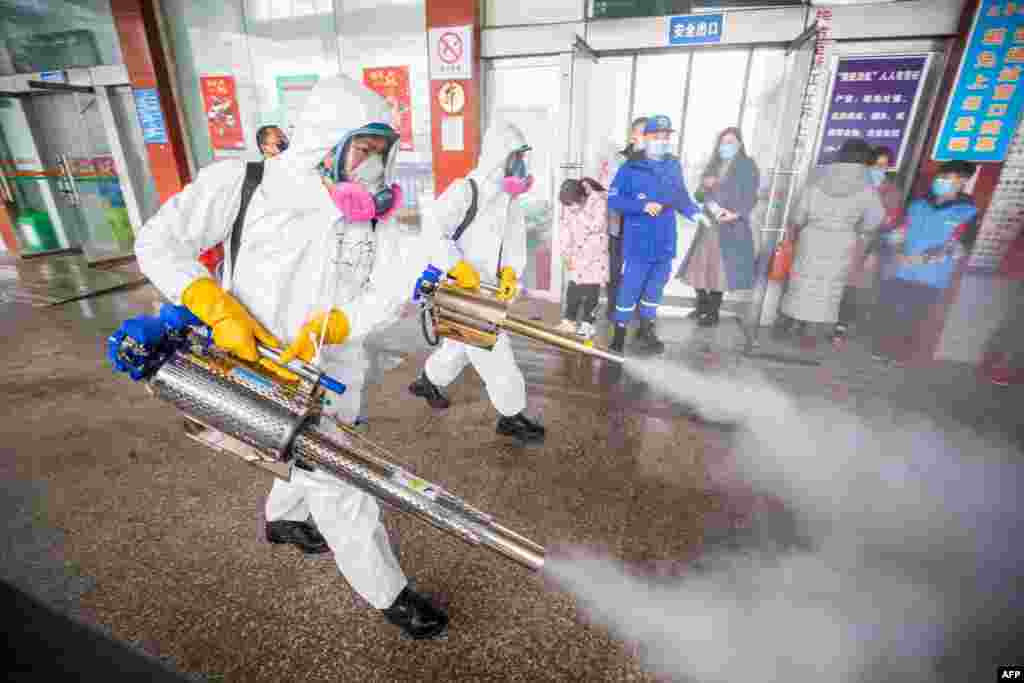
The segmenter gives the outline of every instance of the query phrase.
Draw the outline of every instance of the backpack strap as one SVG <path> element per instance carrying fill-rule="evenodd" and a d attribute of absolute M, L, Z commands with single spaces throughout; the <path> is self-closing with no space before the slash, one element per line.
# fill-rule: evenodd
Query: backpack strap
<path fill-rule="evenodd" d="M 234 271 L 241 240 L 247 210 L 255 191 L 262 181 L 264 170 L 264 162 L 249 162 L 246 166 L 246 171 L 242 189 L 239 210 L 232 227 L 230 242 L 230 264 L 232 276 Z"/>
<path fill-rule="evenodd" d="M 468 227 L 475 219 L 478 209 L 478 197 L 479 191 L 476 181 L 472 178 L 467 178 L 471 188 L 472 196 L 471 203 L 463 220 L 456 229 L 451 238 L 453 242 L 457 242 Z"/>

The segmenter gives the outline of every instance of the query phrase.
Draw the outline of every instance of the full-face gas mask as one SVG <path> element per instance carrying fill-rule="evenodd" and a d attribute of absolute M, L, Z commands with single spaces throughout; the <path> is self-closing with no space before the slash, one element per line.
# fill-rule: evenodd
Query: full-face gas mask
<path fill-rule="evenodd" d="M 509 154 L 506 160 L 502 182 L 502 190 L 515 197 L 525 193 L 532 187 L 534 179 L 528 173 L 525 155 L 531 148 L 527 145 Z"/>

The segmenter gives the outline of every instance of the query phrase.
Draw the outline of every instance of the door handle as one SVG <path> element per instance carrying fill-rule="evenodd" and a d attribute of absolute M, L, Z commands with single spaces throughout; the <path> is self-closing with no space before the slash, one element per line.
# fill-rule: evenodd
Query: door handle
<path fill-rule="evenodd" d="M 1 170 L 0 172 L 0 192 L 5 203 L 15 203 L 15 198 L 12 189 L 6 176 Z"/>
<path fill-rule="evenodd" d="M 79 206 L 81 202 L 77 184 L 74 179 L 69 161 L 66 155 L 62 154 L 58 156 L 58 167 L 60 170 L 61 176 L 64 181 L 66 189 L 64 191 L 69 197 L 72 206 Z"/>

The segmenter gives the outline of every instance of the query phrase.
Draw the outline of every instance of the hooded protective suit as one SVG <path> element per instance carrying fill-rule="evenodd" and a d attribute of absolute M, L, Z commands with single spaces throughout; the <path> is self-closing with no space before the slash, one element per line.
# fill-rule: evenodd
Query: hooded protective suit
<path fill-rule="evenodd" d="M 465 217 L 472 201 L 472 191 L 466 179 L 456 181 L 437 199 L 425 217 L 425 223 L 434 224 L 430 234 L 441 232 L 440 248 L 434 252 L 432 263 L 446 273 L 462 259 L 478 271 L 482 282 L 497 284 L 499 271 L 507 265 L 521 276 L 526 265 L 526 240 L 523 210 L 519 200 L 503 191 L 502 186 L 508 155 L 528 145 L 520 128 L 508 123 L 497 122 L 486 132 L 478 165 L 468 177 L 474 179 L 478 187 L 478 211 L 475 219 L 465 230 L 457 242 L 451 239 L 455 230 Z M 428 380 L 442 388 L 453 382 L 468 364 L 472 363 L 485 383 L 490 399 L 498 412 L 507 418 L 518 414 L 526 408 L 525 380 L 515 361 L 507 334 L 501 333 L 492 351 L 470 347 L 449 339 L 427 360 L 425 370 Z"/>
<path fill-rule="evenodd" d="M 317 166 L 336 142 L 344 142 L 367 123 L 390 123 L 391 113 L 384 99 L 349 78 L 335 77 L 321 81 L 310 94 L 287 151 L 265 162 L 264 178 L 249 204 L 236 265 L 226 253 L 224 286 L 257 320 L 287 344 L 315 313 L 337 308 L 347 316 L 352 331 L 343 345 L 324 347 L 320 362 L 322 369 L 349 386 L 344 396 L 329 393 L 324 417 L 350 423 L 358 416 L 359 399 L 367 365 L 360 340 L 374 329 L 394 322 L 438 240 L 429 238 L 429 226 L 420 234 L 409 233 L 396 221 L 350 223 L 344 220 L 322 182 Z M 276 480 L 266 508 L 268 521 L 284 520 L 305 521 L 311 513 L 333 551 L 339 568 L 356 591 L 378 609 L 390 606 L 406 583 L 380 523 L 378 505 L 373 498 L 328 475 L 294 469 L 291 483 Z M 199 253 L 227 239 L 238 210 L 245 169 L 241 161 L 224 161 L 205 168 L 193 182 L 163 205 L 143 228 L 135 245 L 142 272 L 171 300 L 180 304 L 181 294 L 195 279 L 209 275 L 197 259 Z M 385 162 L 386 183 L 391 183 L 398 145 L 392 144 Z"/>

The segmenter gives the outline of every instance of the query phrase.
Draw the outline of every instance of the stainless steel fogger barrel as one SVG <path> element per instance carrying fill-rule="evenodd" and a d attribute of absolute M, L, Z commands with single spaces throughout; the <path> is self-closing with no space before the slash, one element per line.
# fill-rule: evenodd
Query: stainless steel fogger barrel
<path fill-rule="evenodd" d="M 544 565 L 545 548 L 495 522 L 492 516 L 475 508 L 434 483 L 428 482 L 388 461 L 389 453 L 353 430 L 321 419 L 320 408 L 323 391 L 309 382 L 287 383 L 254 366 L 237 360 L 214 348 L 201 349 L 194 348 L 175 351 L 147 382 L 153 395 L 176 406 L 195 427 L 189 434 L 204 443 L 270 469 L 278 476 L 288 478 L 292 462 L 322 469 L 399 510 L 415 516 L 474 545 L 482 545 L 534 571 Z"/>

